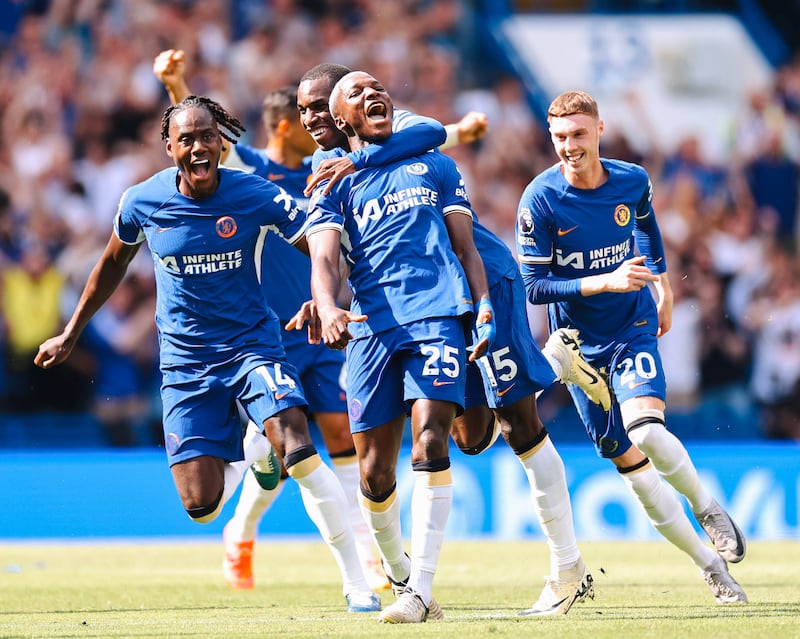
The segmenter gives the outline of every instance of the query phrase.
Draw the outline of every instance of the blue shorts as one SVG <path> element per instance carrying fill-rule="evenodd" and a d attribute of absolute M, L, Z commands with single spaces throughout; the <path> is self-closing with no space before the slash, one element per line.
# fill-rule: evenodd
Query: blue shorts
<path fill-rule="evenodd" d="M 347 349 L 348 374 L 347 393 L 351 432 L 362 432 L 386 423 L 402 414 L 408 414 L 415 399 L 429 399 L 450 402 L 457 406 L 460 413 L 463 409 L 465 378 L 466 339 L 462 321 L 457 318 L 438 318 L 405 324 L 370 336 L 349 341 Z"/>
<path fill-rule="evenodd" d="M 491 301 L 495 311 L 496 337 L 489 353 L 475 362 L 468 364 L 465 400 L 465 408 L 488 404 L 490 408 L 508 406 L 549 386 L 555 381 L 555 374 L 533 339 L 529 327 L 524 289 L 521 274 L 514 278 L 505 277 L 490 288 Z"/>
<path fill-rule="evenodd" d="M 596 369 L 610 371 L 609 380 L 614 398 L 611 411 L 606 413 L 589 399 L 579 388 L 570 386 L 570 392 L 579 415 L 586 429 L 587 433 L 594 443 L 599 456 L 611 459 L 622 455 L 630 448 L 631 443 L 625 432 L 619 407 L 620 403 L 635 397 L 653 396 L 664 400 L 666 396 L 666 385 L 664 372 L 657 346 L 657 338 L 650 334 L 637 334 L 629 342 L 617 344 L 610 357 L 603 358 L 587 359 Z"/>
<path fill-rule="evenodd" d="M 346 388 L 346 375 L 345 356 L 343 351 L 331 349 L 323 345 L 308 344 L 306 331 L 283 330 L 281 336 L 287 359 L 297 370 L 311 412 L 336 413 L 347 413 Z"/>
<path fill-rule="evenodd" d="M 291 365 L 279 359 L 271 360 L 259 355 L 245 355 L 220 364 L 177 367 L 163 370 L 161 392 L 166 453 L 170 465 L 201 456 L 213 456 L 230 462 L 243 459 L 242 424 L 237 407 L 237 400 L 251 419 L 259 425 L 277 413 L 290 407 L 307 405 L 297 373 Z"/>

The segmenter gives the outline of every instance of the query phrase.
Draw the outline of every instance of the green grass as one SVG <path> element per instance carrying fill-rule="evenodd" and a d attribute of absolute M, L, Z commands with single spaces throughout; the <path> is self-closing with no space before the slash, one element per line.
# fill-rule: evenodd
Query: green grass
<path fill-rule="evenodd" d="M 6 544 L 0 547 L 0 637 L 56 637 L 95 638 L 118 637 L 261 637 L 435 637 L 439 639 L 465 639 L 473 637 L 524 637 L 608 639 L 638 638 L 800 638 L 800 602 L 798 577 L 800 542 L 750 543 L 747 560 L 731 569 L 750 597 L 749 605 L 718 606 L 691 562 L 666 542 L 581 543 L 583 554 L 596 580 L 596 600 L 575 606 L 566 617 L 543 619 L 518 618 L 515 613 L 531 604 L 541 589 L 548 568 L 546 546 L 540 542 L 445 542 L 434 592 L 445 610 L 446 620 L 422 625 L 390 626 L 377 623 L 374 614 L 346 614 L 337 570 L 326 547 L 320 543 L 273 543 L 263 540 L 257 545 L 255 560 L 257 587 L 252 591 L 231 592 L 221 580 L 219 543 L 58 545 Z M 383 594 L 384 604 L 394 599 L 390 592 Z"/>

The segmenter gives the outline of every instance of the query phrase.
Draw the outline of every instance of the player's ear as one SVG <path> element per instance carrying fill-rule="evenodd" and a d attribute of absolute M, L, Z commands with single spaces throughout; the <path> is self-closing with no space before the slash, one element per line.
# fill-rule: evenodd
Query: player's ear
<path fill-rule="evenodd" d="M 604 132 L 604 121 L 599 119 L 598 124 L 598 137 L 602 137 L 602 136 Z"/>

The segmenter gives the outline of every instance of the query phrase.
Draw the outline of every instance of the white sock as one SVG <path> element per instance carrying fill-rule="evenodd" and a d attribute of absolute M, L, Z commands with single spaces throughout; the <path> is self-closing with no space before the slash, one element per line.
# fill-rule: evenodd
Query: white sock
<path fill-rule="evenodd" d="M 696 470 L 683 444 L 663 426 L 664 416 L 663 412 L 653 409 L 641 411 L 642 416 L 651 416 L 658 420 L 633 429 L 628 435 L 631 440 L 651 461 L 656 470 L 681 494 L 686 497 L 692 511 L 699 514 L 707 508 L 712 500 L 712 496 L 702 485 Z"/>
<path fill-rule="evenodd" d="M 332 459 L 333 470 L 344 490 L 348 503 L 348 512 L 355 539 L 356 547 L 363 567 L 374 558 L 375 546 L 368 526 L 359 504 L 360 482 L 360 471 L 356 455 L 349 457 L 338 457 Z"/>
<path fill-rule="evenodd" d="M 273 490 L 266 490 L 261 487 L 252 472 L 247 472 L 244 477 L 240 496 L 233 516 L 226 525 L 226 539 L 231 541 L 240 542 L 253 540 L 256 536 L 259 524 L 263 516 L 280 493 L 285 483 L 281 480 Z"/>
<path fill-rule="evenodd" d="M 248 425 L 243 441 L 244 455 L 244 460 L 226 463 L 224 470 L 224 489 L 221 504 L 225 504 L 234 494 L 245 472 L 254 462 L 264 458 L 270 454 L 271 448 L 270 442 L 260 429 L 251 421 Z"/>
<path fill-rule="evenodd" d="M 650 463 L 644 468 L 621 475 L 644 509 L 653 526 L 672 544 L 689 555 L 696 566 L 702 570 L 708 567 L 717 554 L 700 539 L 685 513 L 681 504 L 672 491 L 668 490 Z"/>
<path fill-rule="evenodd" d="M 573 567 L 580 558 L 580 553 L 575 535 L 573 518 L 563 462 L 548 436 L 538 446 L 518 457 L 524 469 L 530 485 L 534 509 L 548 543 L 551 561 L 551 578 L 558 579 L 561 572 Z"/>
<path fill-rule="evenodd" d="M 427 606 L 432 598 L 432 587 L 433 577 L 436 571 L 452 502 L 452 482 L 450 468 L 446 470 L 434 472 L 414 471 L 415 480 L 411 506 L 412 531 L 411 538 L 411 572 L 408 583 L 409 587 L 419 594 Z"/>
<path fill-rule="evenodd" d="M 347 508 L 347 501 L 341 486 L 332 470 L 322 462 L 317 454 L 287 469 L 290 475 L 297 481 L 306 511 L 319 530 L 324 540 L 329 547 L 340 570 L 343 582 L 343 594 L 347 595 L 352 592 L 366 592 L 371 591 L 361 568 L 350 523 L 346 516 Z"/>
<path fill-rule="evenodd" d="M 359 491 L 359 502 L 362 512 L 380 553 L 383 563 L 389 577 L 398 582 L 406 582 L 410 573 L 410 560 L 405 552 L 401 529 L 400 506 L 397 492 L 395 489 L 390 496 L 382 502 L 371 501 Z"/>

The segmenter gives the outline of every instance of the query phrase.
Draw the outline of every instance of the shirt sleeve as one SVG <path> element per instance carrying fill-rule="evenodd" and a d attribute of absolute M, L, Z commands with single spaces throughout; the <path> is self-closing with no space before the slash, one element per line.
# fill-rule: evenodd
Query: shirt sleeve
<path fill-rule="evenodd" d="M 531 304 L 545 304 L 573 299 L 581 298 L 580 285 L 580 280 L 559 278 L 552 275 L 548 264 L 539 263 L 535 264 L 521 263 L 520 268 L 527 296 Z"/>
<path fill-rule="evenodd" d="M 117 236 L 124 244 L 133 245 L 141 244 L 145 239 L 145 234 L 136 214 L 135 199 L 130 188 L 123 193 L 120 199 L 117 212 L 113 222 L 114 230 Z"/>
<path fill-rule="evenodd" d="M 435 119 L 417 115 L 407 111 L 396 110 L 393 120 L 393 135 L 385 140 L 371 144 L 348 154 L 348 158 L 352 161 L 356 169 L 381 166 L 403 159 L 421 154 L 437 148 L 444 143 L 447 134 L 444 126 Z"/>
<path fill-rule="evenodd" d="M 652 204 L 652 184 L 648 178 L 648 184 L 637 207 L 634 222 L 634 235 L 637 246 L 641 255 L 644 255 L 646 264 L 650 270 L 656 273 L 664 273 L 667 269 L 663 241 Z"/>
<path fill-rule="evenodd" d="M 549 209 L 543 196 L 538 196 L 532 183 L 523 192 L 518 209 L 515 232 L 518 256 L 527 298 L 532 304 L 545 304 L 577 298 L 581 296 L 579 279 L 571 279 L 558 277 L 552 274 L 551 267 L 553 259 L 553 233 L 549 219 Z"/>

